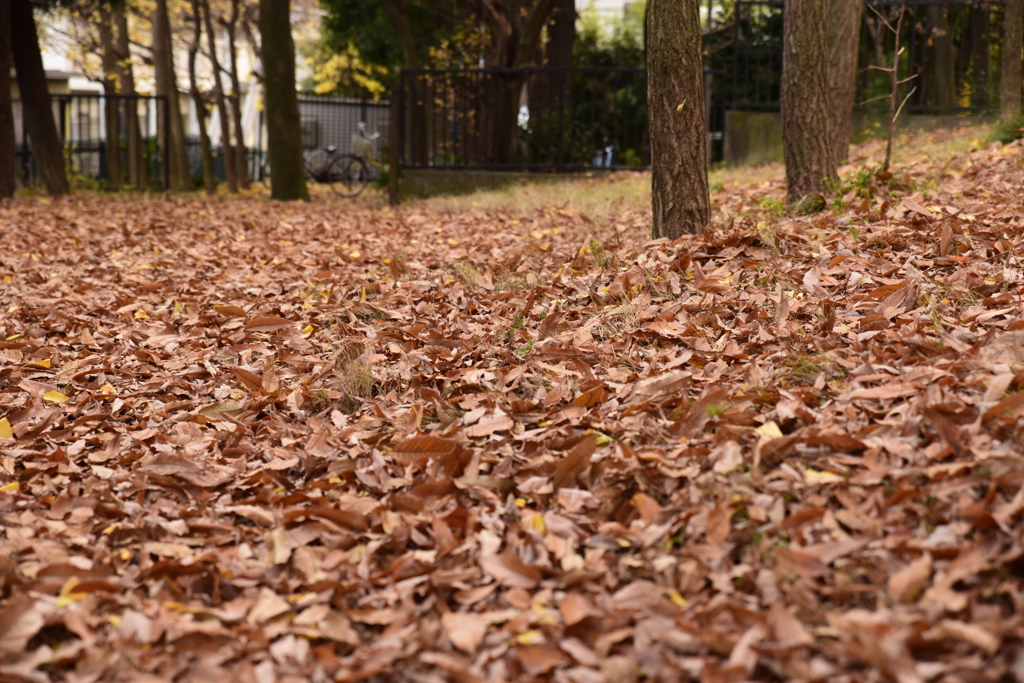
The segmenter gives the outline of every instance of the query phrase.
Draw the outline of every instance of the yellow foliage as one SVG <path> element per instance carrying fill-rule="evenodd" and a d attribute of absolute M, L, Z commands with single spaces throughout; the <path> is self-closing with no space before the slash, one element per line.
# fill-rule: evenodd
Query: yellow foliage
<path fill-rule="evenodd" d="M 308 60 L 314 71 L 313 77 L 315 84 L 314 90 L 318 94 L 329 94 L 346 85 L 355 85 L 368 91 L 373 98 L 377 99 L 386 92 L 386 87 L 379 79 L 387 73 L 384 67 L 364 63 L 355 45 L 349 43 L 345 50 L 339 53 L 331 53 L 321 49 Z"/>

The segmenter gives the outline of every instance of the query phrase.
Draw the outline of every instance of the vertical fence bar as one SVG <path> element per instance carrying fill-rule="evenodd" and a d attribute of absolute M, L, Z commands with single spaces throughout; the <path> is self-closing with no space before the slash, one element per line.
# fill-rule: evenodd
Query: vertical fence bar
<path fill-rule="evenodd" d="M 163 111 L 163 122 L 164 122 L 162 134 L 161 147 L 163 155 L 163 184 L 165 190 L 169 190 L 171 186 L 170 179 L 170 161 L 169 138 L 169 102 L 165 95 L 162 99 Z"/>
<path fill-rule="evenodd" d="M 390 105 L 389 136 L 389 145 L 391 149 L 389 156 L 388 183 L 389 206 L 395 206 L 399 205 L 399 180 L 400 166 L 398 150 L 400 146 L 400 131 L 397 124 L 400 116 L 401 100 L 401 87 L 397 91 L 392 93 Z"/>

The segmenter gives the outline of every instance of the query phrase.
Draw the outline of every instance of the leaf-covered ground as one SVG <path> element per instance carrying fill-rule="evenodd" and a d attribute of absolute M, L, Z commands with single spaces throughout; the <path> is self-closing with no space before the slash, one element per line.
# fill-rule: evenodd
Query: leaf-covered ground
<path fill-rule="evenodd" d="M 553 681 L 574 683 L 683 680 L 992 681 L 1024 678 L 1024 365 L 1022 147 L 1016 144 L 904 165 L 886 182 L 850 170 L 829 211 L 803 218 L 781 212 L 779 182 L 724 188 L 708 235 L 671 242 L 646 240 L 650 216 L 625 210 L 598 217 L 557 205 L 529 212 L 399 210 L 333 202 L 283 206 L 259 200 L 79 196 L 58 202 L 23 198 L 0 209 L 0 681 Z"/>

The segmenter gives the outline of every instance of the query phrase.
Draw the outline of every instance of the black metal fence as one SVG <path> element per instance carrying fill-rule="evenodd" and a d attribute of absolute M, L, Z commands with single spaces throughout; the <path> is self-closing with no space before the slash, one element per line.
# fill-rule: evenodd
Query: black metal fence
<path fill-rule="evenodd" d="M 139 187 L 164 188 L 166 184 L 165 158 L 162 151 L 166 146 L 166 101 L 163 97 L 74 94 L 70 95 L 51 95 L 53 114 L 64 152 L 68 172 L 73 180 L 88 182 L 110 181 L 115 170 L 121 183 Z M 16 175 L 20 182 L 30 184 L 39 183 L 39 175 L 24 122 L 22 103 L 16 99 L 12 104 L 17 144 Z"/>
<path fill-rule="evenodd" d="M 1004 2 L 995 0 L 981 2 L 966 0 L 865 0 L 859 42 L 857 92 L 858 108 L 863 111 L 883 111 L 888 102 L 866 103 L 889 92 L 888 76 L 867 66 L 892 66 L 896 36 L 885 25 L 875 10 L 896 27 L 899 7 L 905 11 L 899 44 L 904 50 L 899 61 L 900 78 L 915 77 L 901 88 L 901 98 L 911 94 L 905 109 L 908 113 L 946 114 L 967 114 L 998 110 L 1002 41 L 1001 18 Z M 783 4 L 782 0 L 736 0 L 730 47 L 710 57 L 710 63 L 731 72 L 718 94 L 730 109 L 778 111 L 782 68 Z"/>
<path fill-rule="evenodd" d="M 539 170 L 563 171 L 617 168 L 643 168 L 649 163 L 650 151 L 647 124 L 646 73 L 645 69 L 613 68 L 533 68 L 525 69 L 433 70 L 402 71 L 400 90 L 402 119 L 402 160 L 405 167 L 414 169 Z"/>

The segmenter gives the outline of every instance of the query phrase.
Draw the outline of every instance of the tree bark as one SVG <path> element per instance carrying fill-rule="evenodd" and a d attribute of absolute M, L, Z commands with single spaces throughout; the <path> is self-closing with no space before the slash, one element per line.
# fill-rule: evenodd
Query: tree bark
<path fill-rule="evenodd" d="M 216 180 L 214 170 L 210 139 L 207 129 L 206 104 L 198 86 L 196 74 L 196 58 L 199 50 L 201 39 L 201 10 L 198 0 L 192 0 L 193 22 L 193 34 L 188 53 L 188 68 L 190 84 L 190 93 L 197 116 L 199 132 L 204 184 L 205 189 L 208 195 L 214 195 L 216 191 Z"/>
<path fill-rule="evenodd" d="M 16 185 L 16 146 L 15 129 L 12 109 L 10 76 L 11 58 L 11 18 L 10 3 L 0 1 L 0 199 L 13 197 Z"/>
<path fill-rule="evenodd" d="M 259 24 L 265 81 L 265 108 L 268 126 L 268 151 L 272 168 L 271 179 L 271 197 L 278 200 L 309 200 L 303 168 L 301 125 L 295 83 L 295 49 L 290 26 L 290 0 L 260 0 Z"/>
<path fill-rule="evenodd" d="M 825 186 L 824 179 L 836 176 L 836 165 L 830 128 L 828 78 L 827 12 L 826 0 L 785 0 L 784 46 L 781 91 L 781 106 L 784 154 L 789 203 L 795 204 L 810 194 L 823 192 Z"/>
<path fill-rule="evenodd" d="M 242 124 L 241 101 L 241 92 L 237 61 L 236 42 L 236 32 L 240 9 L 239 0 L 232 0 L 230 17 L 226 25 L 228 38 L 230 61 L 230 77 L 232 90 L 229 101 L 231 107 L 235 132 L 235 139 L 236 169 L 238 181 L 241 188 L 246 189 L 250 188 L 250 180 L 248 170 L 248 157 L 245 142 L 245 135 Z"/>
<path fill-rule="evenodd" d="M 117 56 L 114 42 L 112 17 L 108 9 L 100 5 L 98 9 L 99 13 L 99 21 L 97 26 L 101 51 L 102 79 L 105 94 L 104 101 L 106 137 L 105 146 L 107 161 L 107 190 L 120 190 L 123 182 L 121 164 L 120 135 L 120 100 L 114 96 L 120 91 L 117 73 Z"/>
<path fill-rule="evenodd" d="M 546 65 L 550 67 L 568 67 L 572 66 L 574 44 L 576 33 L 576 21 L 575 0 L 555 0 L 548 26 L 548 40 L 545 51 Z"/>
<path fill-rule="evenodd" d="M 1001 71 L 1000 106 L 1001 117 L 1005 121 L 1018 116 L 1021 112 L 1022 70 L 1022 38 L 1024 38 L 1024 0 L 1007 0 L 1003 15 L 1004 33 Z"/>
<path fill-rule="evenodd" d="M 419 69 L 419 62 L 417 52 L 405 1 L 401 0 L 401 4 L 397 4 L 395 0 L 379 0 L 390 22 L 398 34 L 403 54 L 403 64 L 406 69 Z"/>
<path fill-rule="evenodd" d="M 11 50 L 16 71 L 22 105 L 23 122 L 31 142 L 33 159 L 38 167 L 48 194 L 56 197 L 69 193 L 70 189 L 66 173 L 61 144 L 56 125 L 43 64 L 30 0 L 10 0 Z"/>
<path fill-rule="evenodd" d="M 652 183 L 653 237 L 675 239 L 684 234 L 701 233 L 711 218 L 706 159 L 706 128 L 703 85 L 699 0 L 650 0 L 647 7 L 648 48 L 647 53 L 649 125 L 652 148 Z"/>
<path fill-rule="evenodd" d="M 927 10 L 928 23 L 931 30 L 932 55 L 934 68 L 934 98 L 932 102 L 935 107 L 951 106 L 956 104 L 955 74 L 954 70 L 956 59 L 955 49 L 953 45 L 952 34 L 945 7 L 939 6 L 929 6 Z"/>
<path fill-rule="evenodd" d="M 538 47 L 543 27 L 550 16 L 556 0 L 535 0 L 522 25 L 515 43 L 515 50 L 512 67 L 517 68 L 523 68 L 535 65 Z"/>
<path fill-rule="evenodd" d="M 836 163 L 847 161 L 852 133 L 852 116 L 855 103 L 858 48 L 863 2 L 848 0 L 829 0 L 828 34 L 829 50 L 828 70 L 833 154 Z"/>
<path fill-rule="evenodd" d="M 989 101 L 989 91 L 990 87 L 989 76 L 990 41 L 989 32 L 989 19 L 990 11 L 989 7 L 972 6 L 970 10 L 970 66 L 971 106 L 982 107 Z"/>
<path fill-rule="evenodd" d="M 213 28 L 210 4 L 208 0 L 201 0 L 206 30 L 209 54 L 214 78 L 214 86 L 213 95 L 219 114 L 222 147 L 227 183 L 229 192 L 233 194 L 238 192 L 238 184 L 236 172 L 236 159 L 232 143 L 230 127 L 231 114 L 227 106 L 223 88 L 219 60 L 217 56 L 215 34 Z"/>
<path fill-rule="evenodd" d="M 148 185 L 148 173 L 142 140 L 142 133 L 139 122 L 137 101 L 131 99 L 126 101 L 126 118 L 128 157 L 128 169 L 129 183 L 138 190 Z M 132 97 L 137 96 L 134 79 L 129 40 L 127 16 L 123 7 L 113 5 L 112 10 L 115 32 L 115 45 L 117 57 L 117 69 L 120 93 Z"/>
<path fill-rule="evenodd" d="M 167 6 L 167 0 L 157 0 L 152 16 L 153 32 L 152 50 L 157 94 L 166 98 L 168 119 L 168 148 L 165 152 L 169 158 L 169 180 L 171 189 L 182 191 L 192 190 L 192 182 L 188 162 L 184 127 L 173 65 L 173 58 L 171 36 Z"/>

